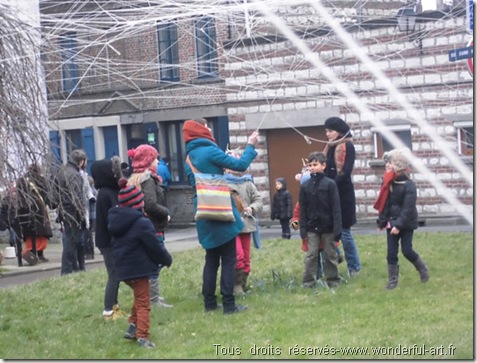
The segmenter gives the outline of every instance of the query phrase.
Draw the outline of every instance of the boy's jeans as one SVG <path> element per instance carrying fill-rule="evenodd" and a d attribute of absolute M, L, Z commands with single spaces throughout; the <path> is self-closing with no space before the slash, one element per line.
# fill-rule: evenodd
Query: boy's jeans
<path fill-rule="evenodd" d="M 351 232 L 351 229 L 346 229 L 342 228 L 341 240 L 343 247 L 347 264 L 348 272 L 355 271 L 361 271 L 361 266 L 359 257 L 355 241 Z"/>

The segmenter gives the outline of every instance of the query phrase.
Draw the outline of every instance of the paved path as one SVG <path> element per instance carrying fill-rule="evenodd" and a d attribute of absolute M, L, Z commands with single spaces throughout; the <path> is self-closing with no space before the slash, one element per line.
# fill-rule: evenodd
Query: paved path
<path fill-rule="evenodd" d="M 31 281 L 45 274 L 45 277 L 59 275 L 59 271 L 61 264 L 62 245 L 58 243 L 50 243 L 44 254 L 50 261 L 45 263 L 40 263 L 34 266 L 29 266 L 25 261 L 22 266 L 18 266 L 16 257 L 14 258 L 4 259 L 0 267 L 0 288 L 8 287 L 16 284 L 20 284 Z M 170 252 L 182 251 L 197 248 L 201 248 L 197 239 L 197 235 L 195 227 L 189 227 L 180 229 L 171 229 L 166 232 L 166 239 L 165 243 L 167 248 Z M 426 226 L 418 228 L 418 232 L 473 232 L 473 226 L 456 222 L 451 220 L 444 221 L 434 221 Z M 377 231 L 374 225 L 368 224 L 358 224 L 352 228 L 353 234 L 360 235 L 381 234 L 383 239 L 385 235 L 383 231 Z M 280 238 L 281 233 L 280 227 L 276 225 L 266 227 L 261 227 L 260 232 L 262 241 L 267 239 Z M 96 248 L 95 260 L 86 260 L 86 269 L 103 266 L 102 256 Z M 299 239 L 299 233 L 293 230 L 292 235 L 292 239 Z M 0 248 L 4 251 L 8 244 L 0 244 Z M 27 274 L 31 276 L 19 277 Z M 46 271 L 51 271 L 47 275 Z"/>

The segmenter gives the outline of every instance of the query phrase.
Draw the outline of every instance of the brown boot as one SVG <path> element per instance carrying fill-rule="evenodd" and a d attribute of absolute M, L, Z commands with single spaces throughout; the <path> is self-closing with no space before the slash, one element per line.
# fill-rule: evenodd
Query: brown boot
<path fill-rule="evenodd" d="M 243 275 L 242 288 L 244 292 L 247 292 L 250 288 L 247 287 L 247 282 L 249 274 L 244 272 Z"/>
<path fill-rule="evenodd" d="M 237 295 L 243 295 L 244 293 L 244 291 L 242 285 L 244 277 L 244 273 L 243 269 L 236 269 L 235 271 L 235 275 L 234 294 Z"/>

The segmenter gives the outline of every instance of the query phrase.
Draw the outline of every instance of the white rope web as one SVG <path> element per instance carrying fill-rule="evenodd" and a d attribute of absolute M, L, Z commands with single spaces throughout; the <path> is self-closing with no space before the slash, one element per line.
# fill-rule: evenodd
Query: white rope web
<path fill-rule="evenodd" d="M 289 100 L 305 103 L 318 97 L 330 100 L 345 100 L 345 106 L 357 110 L 362 119 L 369 120 L 394 147 L 404 146 L 379 115 L 386 111 L 391 100 L 402 112 L 402 117 L 421 129 L 469 186 L 473 186 L 473 173 L 455 152 L 456 138 L 448 135 L 442 137 L 434 126 L 426 120 L 424 100 L 419 97 L 420 89 L 409 85 L 406 95 L 402 93 L 384 73 L 382 64 L 390 61 L 407 62 L 401 48 L 383 55 L 377 48 L 400 40 L 406 35 L 397 32 L 372 48 L 373 54 L 366 54 L 357 39 L 344 30 L 342 23 L 358 23 L 373 19 L 395 16 L 399 7 L 405 5 L 407 1 L 384 1 L 364 0 L 354 2 L 354 7 L 344 6 L 345 1 L 251 0 L 201 0 L 179 1 L 166 0 L 54 1 L 41 0 L 40 4 L 43 9 L 41 20 L 43 38 L 42 55 L 46 61 L 47 79 L 61 85 L 62 60 L 58 58 L 58 43 L 69 32 L 76 33 L 77 49 L 75 60 L 79 68 L 79 84 L 83 95 L 92 92 L 98 80 L 107 85 L 109 89 L 125 90 L 123 95 L 116 93 L 114 100 L 126 99 L 130 102 L 139 104 L 147 100 L 177 100 L 191 104 L 200 104 L 200 95 L 212 93 L 217 86 L 195 83 L 196 61 L 180 63 L 181 80 L 177 83 L 171 82 L 171 88 L 178 84 L 182 87 L 180 93 L 171 93 L 168 87 L 158 88 L 159 55 L 137 54 L 131 56 L 118 40 L 138 40 L 139 35 L 156 32 L 156 25 L 173 22 L 188 36 L 194 36 L 192 19 L 205 16 L 229 24 L 230 46 L 222 52 L 217 62 L 227 65 L 230 76 L 222 90 L 226 93 L 236 93 L 241 97 L 251 92 L 272 110 L 277 103 Z M 434 177 L 428 167 L 419 158 L 412 158 L 411 162 L 416 171 L 426 177 L 440 196 L 453 206 L 469 223 L 473 223 L 468 208 L 459 201 L 454 192 Z M 268 49 L 258 44 L 257 38 L 266 34 L 276 34 L 286 39 L 288 54 L 279 73 L 275 64 L 268 61 Z M 49 105 L 57 112 L 49 115 L 50 119 L 60 117 L 63 110 L 69 107 L 111 101 L 111 96 L 106 96 L 101 100 L 85 97 L 76 98 L 72 93 L 61 99 L 57 97 Z M 374 87 L 357 91 L 345 72 L 337 73 L 336 66 L 344 62 L 373 76 Z M 311 48 L 310 44 L 317 49 L 323 43 L 345 45 L 342 59 L 325 58 Z M 328 27 L 334 32 L 332 36 L 314 38 L 312 44 L 304 36 L 322 25 Z M 460 106 L 461 97 L 455 84 L 449 83 L 443 99 Z M 248 48 L 254 56 L 244 63 L 239 53 L 245 38 L 252 44 Z M 304 143 L 327 142 L 312 138 L 278 117 L 277 121 L 282 122 L 303 137 Z M 309 64 L 313 65 L 306 75 L 285 81 L 279 74 L 293 73 L 298 74 Z M 445 34 L 444 18 L 435 22 L 432 31 L 435 38 Z M 316 95 L 300 91 L 288 95 L 284 90 L 291 81 L 297 90 L 316 88 Z M 234 65 L 239 65 L 241 72 L 247 71 L 251 76 L 234 77 Z M 257 129 L 261 128 L 269 113 L 265 111 Z M 371 95 L 378 101 L 369 104 L 365 99 Z M 46 15 L 53 8 L 60 11 Z M 62 90 L 50 89 L 52 95 Z"/>

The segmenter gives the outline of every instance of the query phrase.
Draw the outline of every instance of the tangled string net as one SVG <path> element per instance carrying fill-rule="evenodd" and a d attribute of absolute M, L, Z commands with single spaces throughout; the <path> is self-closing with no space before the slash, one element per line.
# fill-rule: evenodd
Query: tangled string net
<path fill-rule="evenodd" d="M 344 30 L 343 25 L 360 24 L 369 20 L 394 17 L 399 8 L 412 2 L 403 0 L 320 1 L 276 0 L 253 1 L 241 0 L 218 1 L 204 0 L 177 1 L 157 0 L 62 1 L 41 0 L 42 18 L 41 52 L 44 59 L 48 59 L 48 79 L 61 81 L 62 60 L 59 56 L 58 44 L 68 32 L 75 32 L 78 51 L 74 58 L 82 70 L 80 82 L 83 97 L 79 99 L 67 94 L 61 98 L 57 97 L 61 90 L 49 87 L 51 96 L 49 119 L 59 118 L 65 109 L 100 101 L 97 97 L 87 97 L 99 80 L 111 89 L 128 90 L 124 95 L 116 94 L 116 99 L 123 97 L 133 103 L 153 99 L 165 100 L 170 94 L 157 89 L 159 54 L 152 57 L 137 56 L 127 60 L 118 40 L 129 39 L 133 41 L 140 35 L 155 32 L 157 24 L 173 22 L 193 33 L 193 27 L 187 25 L 192 17 L 207 16 L 228 24 L 228 45 L 217 60 L 232 76 L 221 86 L 223 92 L 244 95 L 248 92 L 255 92 L 272 107 L 275 101 L 290 98 L 306 101 L 318 96 L 303 92 L 288 97 L 283 91 L 284 81 L 273 77 L 276 72 L 273 64 L 262 62 L 267 56 L 261 47 L 257 47 L 253 58 L 244 64 L 242 59 L 240 64 L 252 74 L 262 74 L 267 76 L 238 84 L 233 83 L 234 63 L 239 61 L 236 51 L 245 43 L 253 45 L 265 35 L 277 35 L 288 41 L 290 52 L 284 72 L 298 72 L 305 64 L 311 64 L 319 77 L 293 79 L 298 90 L 303 86 L 321 86 L 319 97 L 331 100 L 345 98 L 347 106 L 382 130 L 382 134 L 396 147 L 404 146 L 379 117 L 379 111 L 386 111 L 392 101 L 402 111 L 402 115 L 424 131 L 469 187 L 474 186 L 472 173 L 455 151 L 456 140 L 446 135 L 445 140 L 427 120 L 423 113 L 424 101 L 419 96 L 420 89 L 413 90 L 411 85 L 404 95 L 381 70 L 380 62 L 393 58 L 405 60 L 402 48 L 383 54 L 376 50 L 375 54 L 365 54 L 357 39 Z M 44 129 L 43 92 L 24 76 L 38 69 L 38 58 L 31 57 L 31 48 L 38 47 L 38 36 L 31 36 L 11 11 L 2 6 L 0 15 L 2 59 L 1 112 L 3 125 L 0 156 L 3 170 L 1 183 L 5 185 L 18 176 L 18 172 L 34 159 L 48 156 L 48 139 Z M 319 54 L 311 49 L 307 37 L 319 27 L 326 27 L 334 33 L 335 37 L 326 37 L 326 42 L 334 41 L 347 47 L 342 56 L 352 65 L 360 67 L 373 76 L 379 86 L 356 93 L 344 72 L 339 74 L 331 69 L 338 60 L 321 59 Z M 200 94 L 217 90 L 217 85 L 197 84 L 193 78 L 181 77 L 182 92 L 173 96 L 186 103 L 200 104 Z M 472 224 L 469 208 L 460 202 L 454 192 L 437 179 L 430 177 L 429 181 L 439 194 Z M 457 89 L 458 85 L 449 84 L 445 99 L 462 106 L 462 100 Z M 418 173 L 430 176 L 434 174 L 419 159 L 412 158 L 411 163 Z M 445 16 L 426 30 L 436 36 L 447 31 L 443 25 Z M 375 46 L 390 45 L 407 35 L 396 32 Z M 195 74 L 196 62 L 180 63 L 181 74 Z M 8 155 L 11 149 L 17 157 L 20 167 L 13 167 Z M 371 105 L 361 99 L 371 95 L 383 101 Z M 448 6 L 463 7 L 465 1 L 445 1 Z M 305 142 L 321 142 L 302 134 Z M 28 27 L 30 34 L 39 34 L 39 29 Z M 315 39 L 314 47 L 319 47 L 320 38 Z M 110 94 L 105 94 L 103 102 L 110 100 Z M 449 100 L 449 94 L 456 95 Z"/>

